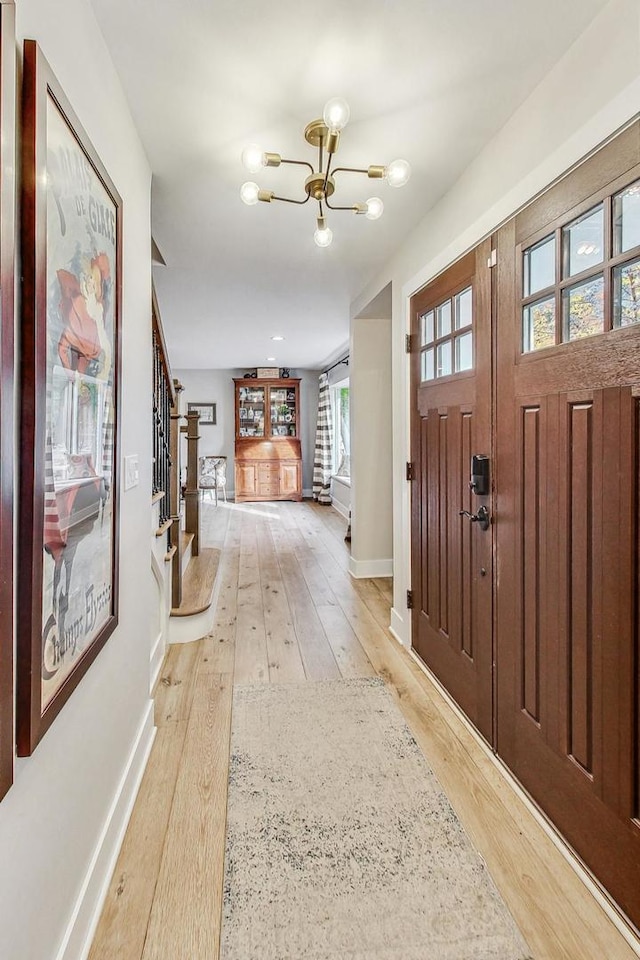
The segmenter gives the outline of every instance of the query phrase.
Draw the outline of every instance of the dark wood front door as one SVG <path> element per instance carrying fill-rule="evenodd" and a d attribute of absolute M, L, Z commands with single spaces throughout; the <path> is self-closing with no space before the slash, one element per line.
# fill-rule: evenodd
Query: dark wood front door
<path fill-rule="evenodd" d="M 473 494 L 469 487 L 471 456 L 491 456 L 491 282 L 488 261 L 492 248 L 487 241 L 448 270 L 412 299 L 413 338 L 420 348 L 413 353 L 412 458 L 415 473 L 412 502 L 412 530 L 413 646 L 422 659 L 427 663 L 488 740 L 492 741 L 492 527 L 470 519 L 482 506 L 490 513 L 490 497 Z"/>
<path fill-rule="evenodd" d="M 631 920 L 640 928 L 640 123 L 634 124 L 501 228 L 494 239 L 497 265 L 489 269 L 490 244 L 485 242 L 412 299 L 416 346 L 412 358 L 412 457 L 417 467 L 412 503 L 413 646 Z M 467 372 L 445 361 L 462 353 L 453 341 L 465 327 L 455 323 L 456 297 L 471 288 L 473 349 Z M 471 454 L 491 454 L 492 498 L 478 498 L 467 490 Z M 485 502 L 493 516 L 488 532 L 457 514 L 462 509 L 476 515 Z M 437 326 L 441 306 L 452 315 L 451 334 Z"/>
<path fill-rule="evenodd" d="M 637 123 L 504 227 L 498 234 L 497 297 L 496 511 L 497 563 L 497 751 L 635 923 L 640 925 L 638 568 L 640 436 L 640 133 Z"/>

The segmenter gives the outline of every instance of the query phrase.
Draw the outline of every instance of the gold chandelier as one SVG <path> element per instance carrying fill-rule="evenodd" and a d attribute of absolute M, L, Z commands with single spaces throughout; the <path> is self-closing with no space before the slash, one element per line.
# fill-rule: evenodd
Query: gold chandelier
<path fill-rule="evenodd" d="M 350 111 L 347 102 L 339 97 L 328 101 L 324 108 L 323 119 L 315 120 L 308 124 L 304 132 L 306 142 L 319 149 L 317 170 L 307 161 L 283 159 L 279 154 L 264 152 L 255 144 L 248 145 L 242 152 L 242 162 L 250 172 L 256 173 L 263 167 L 277 167 L 284 163 L 308 167 L 310 171 L 304 182 L 305 197 L 301 200 L 278 196 L 272 191 L 261 189 L 252 181 L 244 183 L 241 188 L 241 198 L 245 204 L 252 205 L 260 201 L 269 202 L 276 200 L 302 205 L 311 199 L 318 202 L 317 226 L 314 235 L 315 243 L 322 248 L 331 245 L 333 233 L 326 223 L 325 210 L 340 211 L 349 210 L 370 220 L 376 220 L 381 216 L 384 208 L 381 198 L 375 197 L 347 206 L 331 205 L 330 200 L 335 191 L 335 175 L 343 172 L 364 174 L 370 179 L 384 179 L 391 187 L 401 187 L 409 180 L 410 166 L 406 160 L 398 159 L 387 165 L 371 165 L 365 168 L 338 167 L 331 169 L 332 161 L 338 147 L 341 132 L 349 121 Z M 322 170 L 326 153 L 326 170 Z"/>

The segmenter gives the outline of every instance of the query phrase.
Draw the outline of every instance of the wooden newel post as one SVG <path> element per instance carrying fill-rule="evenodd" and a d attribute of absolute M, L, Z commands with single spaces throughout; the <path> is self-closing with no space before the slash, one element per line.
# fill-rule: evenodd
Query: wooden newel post
<path fill-rule="evenodd" d="M 170 448 L 171 470 L 170 493 L 170 515 L 173 522 L 170 529 L 170 538 L 171 548 L 175 547 L 172 559 L 172 595 L 171 604 L 172 608 L 177 608 L 181 605 L 182 595 L 182 559 L 180 509 L 180 423 L 180 414 L 179 410 L 180 394 L 184 387 L 174 378 L 174 383 L 176 399 L 171 408 L 170 433 Z"/>
<path fill-rule="evenodd" d="M 186 415 L 187 425 L 186 429 L 187 449 L 187 484 L 185 492 L 185 532 L 193 534 L 192 549 L 192 556 L 199 556 L 199 526 L 198 447 L 199 435 L 198 431 L 199 413 L 191 412 Z"/>

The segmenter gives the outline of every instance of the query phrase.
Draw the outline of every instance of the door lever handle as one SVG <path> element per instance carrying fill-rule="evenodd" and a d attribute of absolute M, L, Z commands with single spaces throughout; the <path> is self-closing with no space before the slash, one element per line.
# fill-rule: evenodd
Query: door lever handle
<path fill-rule="evenodd" d="M 480 528 L 484 531 L 488 530 L 491 522 L 489 512 L 486 506 L 481 506 L 478 510 L 477 514 L 472 514 L 466 510 L 459 511 L 459 516 L 465 516 L 472 522 L 477 522 L 480 524 Z"/>

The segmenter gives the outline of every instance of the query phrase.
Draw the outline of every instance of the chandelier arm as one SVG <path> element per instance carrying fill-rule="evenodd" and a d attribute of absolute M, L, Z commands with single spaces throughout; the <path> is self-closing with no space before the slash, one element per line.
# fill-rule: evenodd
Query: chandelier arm
<path fill-rule="evenodd" d="M 324 199 L 328 209 L 338 211 L 344 210 L 347 211 L 353 211 L 356 209 L 355 205 L 347 206 L 334 206 L 329 203 L 328 199 Z"/>
<path fill-rule="evenodd" d="M 348 168 L 337 168 L 333 171 L 334 175 L 340 172 L 348 172 L 368 174 L 368 168 Z"/>
<path fill-rule="evenodd" d="M 278 196 L 274 194 L 272 198 L 273 200 L 277 200 L 290 203 L 302 205 L 307 203 L 310 198 L 308 194 L 304 200 L 297 200 L 289 198 Z"/>
<path fill-rule="evenodd" d="M 306 161 L 292 160 L 282 158 L 281 161 L 282 164 L 302 165 L 309 168 L 312 174 L 314 173 L 313 165 Z"/>

